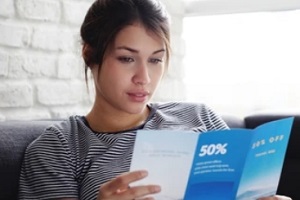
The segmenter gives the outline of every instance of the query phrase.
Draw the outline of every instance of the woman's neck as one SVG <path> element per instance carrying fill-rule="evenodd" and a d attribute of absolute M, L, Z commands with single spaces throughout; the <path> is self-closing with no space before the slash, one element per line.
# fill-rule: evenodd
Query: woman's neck
<path fill-rule="evenodd" d="M 141 113 L 135 114 L 126 113 L 118 112 L 109 112 L 105 109 L 97 108 L 95 105 L 90 112 L 86 115 L 86 118 L 88 122 L 91 129 L 98 132 L 118 132 L 131 129 L 143 124 L 144 124 L 148 117 L 150 113 L 150 110 L 147 106 Z"/>

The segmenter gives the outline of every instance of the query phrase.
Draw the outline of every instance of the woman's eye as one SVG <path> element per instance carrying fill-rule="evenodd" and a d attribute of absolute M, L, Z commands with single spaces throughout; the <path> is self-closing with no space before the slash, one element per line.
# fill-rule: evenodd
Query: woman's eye
<path fill-rule="evenodd" d="M 154 59 L 150 59 L 150 62 L 156 64 L 162 62 L 162 59 L 152 58 Z"/>
<path fill-rule="evenodd" d="M 118 57 L 118 60 L 124 63 L 129 63 L 134 61 L 134 59 L 129 57 Z"/>

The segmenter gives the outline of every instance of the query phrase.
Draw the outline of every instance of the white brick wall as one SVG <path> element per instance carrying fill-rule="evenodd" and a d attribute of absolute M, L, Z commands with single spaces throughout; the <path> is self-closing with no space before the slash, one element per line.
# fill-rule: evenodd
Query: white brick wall
<path fill-rule="evenodd" d="M 28 44 L 29 40 L 29 31 L 25 26 L 16 24 L 11 24 L 7 22 L 1 22 L 0 27 L 0 44 L 2 44 L 4 46 L 20 48 L 24 47 Z"/>
<path fill-rule="evenodd" d="M 84 79 L 84 69 L 81 57 L 80 47 L 79 28 L 85 14 L 92 1 L 90 0 L 1 0 L 0 13 L 0 120 L 12 120 L 19 119 L 23 120 L 47 118 L 62 118 L 72 114 L 85 114 L 91 107 L 93 99 L 93 88 L 90 82 L 89 94 L 87 90 Z M 172 30 L 172 45 L 173 51 L 168 74 L 165 77 L 160 88 L 154 97 L 154 101 L 185 100 L 184 86 L 181 80 L 184 75 L 182 60 L 185 52 L 184 43 L 181 37 L 182 29 L 182 21 L 184 14 L 184 8 L 182 0 L 163 0 L 172 17 L 171 32 Z"/>
<path fill-rule="evenodd" d="M 36 20 L 45 21 L 59 22 L 61 10 L 60 7 L 60 2 L 56 0 L 57 1 L 49 0 L 16 0 L 16 6 L 18 14 L 22 19 Z"/>
<path fill-rule="evenodd" d="M 11 17 L 15 14 L 14 7 L 14 1 L 10 0 L 1 0 L 0 12 L 0 16 L 3 17 Z"/>
<path fill-rule="evenodd" d="M 33 106 L 33 89 L 31 85 L 27 82 L 26 81 L 14 82 L 6 81 L 2 81 L 0 87 L 0 99 L 1 99 L 0 103 L 0 107 L 10 108 L 21 107 L 29 107 Z"/>

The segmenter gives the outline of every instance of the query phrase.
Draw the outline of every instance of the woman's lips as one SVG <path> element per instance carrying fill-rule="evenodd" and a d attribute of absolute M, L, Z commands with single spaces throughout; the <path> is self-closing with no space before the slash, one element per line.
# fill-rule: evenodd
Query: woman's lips
<path fill-rule="evenodd" d="M 148 99 L 149 93 L 150 92 L 129 92 L 127 93 L 131 101 L 136 102 L 144 102 Z"/>

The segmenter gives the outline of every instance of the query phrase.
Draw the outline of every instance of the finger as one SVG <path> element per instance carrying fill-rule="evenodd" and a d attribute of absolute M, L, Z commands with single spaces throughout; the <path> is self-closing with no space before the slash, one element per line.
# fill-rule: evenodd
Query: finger
<path fill-rule="evenodd" d="M 157 193 L 161 191 L 161 187 L 157 185 L 144 185 L 142 186 L 138 186 L 132 187 L 126 190 L 119 195 L 120 199 L 137 199 L 141 198 L 144 200 L 152 199 L 152 197 L 146 195 L 149 195 Z"/>
<path fill-rule="evenodd" d="M 100 187 L 100 192 L 102 196 L 106 196 L 110 195 L 114 193 L 118 193 L 122 192 L 128 188 L 129 184 L 133 182 L 141 179 L 147 176 L 148 175 L 147 171 L 143 170 L 138 170 L 140 171 L 129 172 L 121 175 L 104 184 Z"/>
<path fill-rule="evenodd" d="M 274 197 L 278 199 L 276 200 L 292 200 L 292 198 L 286 196 L 280 195 L 275 195 Z"/>

